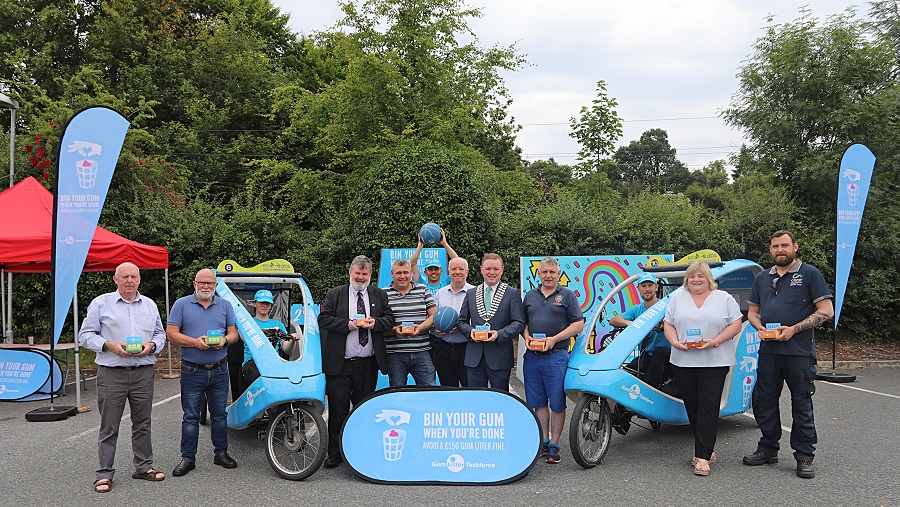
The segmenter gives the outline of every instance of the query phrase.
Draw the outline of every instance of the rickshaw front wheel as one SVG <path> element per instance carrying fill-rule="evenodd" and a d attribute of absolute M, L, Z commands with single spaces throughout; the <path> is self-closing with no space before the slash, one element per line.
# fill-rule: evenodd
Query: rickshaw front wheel
<path fill-rule="evenodd" d="M 266 432 L 266 454 L 270 465 L 280 477 L 290 480 L 301 480 L 307 478 L 318 470 L 324 461 L 326 452 L 327 435 L 324 421 L 320 413 L 305 403 L 296 402 L 286 404 L 276 409 L 275 414 L 270 420 Z"/>
<path fill-rule="evenodd" d="M 591 468 L 599 464 L 604 457 L 608 450 L 611 439 L 611 419 L 609 407 L 607 400 L 596 395 L 585 393 L 578 402 L 572 416 L 569 427 L 570 446 L 573 457 L 578 464 L 584 468 Z"/>

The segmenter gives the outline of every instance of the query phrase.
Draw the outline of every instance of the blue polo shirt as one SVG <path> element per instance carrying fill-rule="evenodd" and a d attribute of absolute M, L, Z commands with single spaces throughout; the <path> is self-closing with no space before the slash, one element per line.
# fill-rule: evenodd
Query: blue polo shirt
<path fill-rule="evenodd" d="M 796 261 L 784 276 L 779 277 L 774 267 L 757 275 L 747 300 L 750 305 L 760 306 L 760 319 L 763 324 L 776 323 L 786 326 L 792 326 L 804 320 L 815 312 L 817 301 L 833 297 L 822 274 L 811 265 Z M 816 357 L 813 328 L 793 335 L 789 341 L 761 340 L 759 353 Z"/>
<path fill-rule="evenodd" d="M 223 337 L 229 327 L 236 325 L 235 315 L 232 305 L 215 294 L 210 305 L 205 308 L 197 300 L 194 294 L 180 298 L 174 303 L 167 321 L 167 325 L 174 325 L 179 327 L 181 333 L 193 338 L 206 335 L 208 331 L 217 329 L 222 331 Z M 182 359 L 199 364 L 212 364 L 221 361 L 227 354 L 227 348 L 202 350 L 191 347 L 179 347 Z"/>
<path fill-rule="evenodd" d="M 524 301 L 526 316 L 526 323 L 531 334 L 538 333 L 543 333 L 549 336 L 558 334 L 572 323 L 583 319 L 583 314 L 574 292 L 567 288 L 559 286 L 548 297 L 544 297 L 540 285 L 526 293 Z M 569 344 L 569 340 L 561 340 L 555 344 L 554 349 L 567 349 Z"/>
<path fill-rule="evenodd" d="M 671 347 L 663 332 L 650 331 L 647 336 L 648 340 L 648 344 L 645 350 L 651 357 L 656 349 L 670 349 Z M 643 302 L 633 306 L 621 314 L 621 317 L 628 321 L 634 321 L 647 310 Z"/>

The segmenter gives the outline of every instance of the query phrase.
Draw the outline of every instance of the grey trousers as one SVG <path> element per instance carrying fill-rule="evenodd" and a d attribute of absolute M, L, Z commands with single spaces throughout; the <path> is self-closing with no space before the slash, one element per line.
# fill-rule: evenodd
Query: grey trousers
<path fill-rule="evenodd" d="M 151 413 L 154 390 L 154 369 L 152 365 L 146 365 L 131 370 L 99 366 L 97 380 L 97 402 L 101 417 L 98 445 L 100 467 L 96 472 L 97 479 L 112 479 L 115 472 L 115 455 L 120 423 L 127 400 L 131 413 L 133 462 L 136 473 L 144 473 L 152 467 L 153 457 L 151 438 Z"/>

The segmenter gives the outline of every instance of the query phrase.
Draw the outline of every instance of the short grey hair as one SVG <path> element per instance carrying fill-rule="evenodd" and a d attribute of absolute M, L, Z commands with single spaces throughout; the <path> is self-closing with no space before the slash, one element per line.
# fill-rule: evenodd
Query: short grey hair
<path fill-rule="evenodd" d="M 557 268 L 559 267 L 559 262 L 554 257 L 550 256 L 545 256 L 540 262 L 541 266 L 546 264 Z"/>
<path fill-rule="evenodd" d="M 352 261 L 350 267 L 351 271 L 355 267 L 362 269 L 367 269 L 371 271 L 372 269 L 372 261 L 367 257 L 363 255 L 357 255 Z"/>
<path fill-rule="evenodd" d="M 391 267 L 391 272 L 393 272 L 394 268 L 400 266 L 400 267 L 410 265 L 409 261 L 405 259 L 397 259 L 392 262 Z"/>

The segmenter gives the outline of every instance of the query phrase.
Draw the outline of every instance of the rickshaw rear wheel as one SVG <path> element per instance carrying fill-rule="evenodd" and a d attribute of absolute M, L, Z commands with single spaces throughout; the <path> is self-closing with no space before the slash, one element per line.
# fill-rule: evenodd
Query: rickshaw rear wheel
<path fill-rule="evenodd" d="M 569 427 L 570 446 L 573 457 L 578 464 L 584 468 L 593 468 L 601 462 L 608 450 L 611 439 L 611 433 L 612 429 L 610 412 L 607 400 L 592 394 L 584 394 L 578 402 L 572 415 Z"/>
<path fill-rule="evenodd" d="M 316 472 L 321 466 L 325 458 L 327 438 L 324 421 L 320 413 L 307 404 L 295 402 L 283 405 L 277 409 L 275 415 L 270 419 L 266 432 L 266 454 L 270 465 L 280 477 L 290 480 L 302 480 Z"/>

